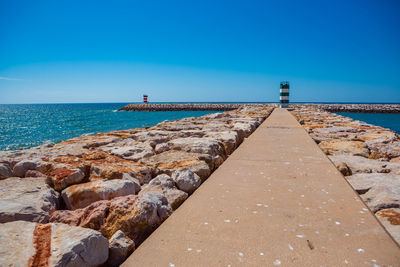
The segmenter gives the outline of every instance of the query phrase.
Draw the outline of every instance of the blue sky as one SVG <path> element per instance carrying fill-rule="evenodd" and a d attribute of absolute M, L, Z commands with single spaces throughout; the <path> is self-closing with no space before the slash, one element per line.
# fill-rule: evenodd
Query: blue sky
<path fill-rule="evenodd" d="M 400 102 L 400 4 L 398 0 L 371 1 L 367 0 L 353 1 L 251 1 L 207 1 L 72 1 L 34 1 L 0 0 L 0 103 L 140 102 L 142 93 L 150 94 L 150 101 L 279 101 L 279 81 L 288 79 L 291 84 L 291 101 L 348 102 Z"/>

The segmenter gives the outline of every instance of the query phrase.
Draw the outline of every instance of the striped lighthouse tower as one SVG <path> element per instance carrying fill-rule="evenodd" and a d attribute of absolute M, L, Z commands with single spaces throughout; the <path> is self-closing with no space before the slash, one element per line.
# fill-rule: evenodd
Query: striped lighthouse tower
<path fill-rule="evenodd" d="M 283 108 L 287 108 L 289 105 L 289 82 L 285 81 L 280 83 L 280 99 L 281 107 Z"/>

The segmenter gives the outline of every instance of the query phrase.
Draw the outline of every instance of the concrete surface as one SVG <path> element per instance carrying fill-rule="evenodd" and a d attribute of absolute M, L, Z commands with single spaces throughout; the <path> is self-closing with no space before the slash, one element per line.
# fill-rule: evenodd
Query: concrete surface
<path fill-rule="evenodd" d="M 275 109 L 271 115 L 209 178 L 203 185 L 132 254 L 122 266 L 400 266 L 400 249 L 334 166 L 290 113 L 284 109 Z"/>

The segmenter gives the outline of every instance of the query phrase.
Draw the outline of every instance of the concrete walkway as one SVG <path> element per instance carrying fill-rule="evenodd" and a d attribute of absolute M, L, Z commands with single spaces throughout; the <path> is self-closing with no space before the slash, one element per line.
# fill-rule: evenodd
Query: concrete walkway
<path fill-rule="evenodd" d="M 342 176 L 290 113 L 283 109 L 275 109 L 271 115 L 209 178 L 195 193 L 138 248 L 122 266 L 297 266 L 375 266 L 400 266 L 400 249 L 382 227 Z"/>

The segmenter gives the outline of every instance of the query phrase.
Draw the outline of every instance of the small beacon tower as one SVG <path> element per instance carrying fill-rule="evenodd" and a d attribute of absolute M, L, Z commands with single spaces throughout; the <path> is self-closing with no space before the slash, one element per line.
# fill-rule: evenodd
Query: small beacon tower
<path fill-rule="evenodd" d="M 280 83 L 280 100 L 281 108 L 288 108 L 289 104 L 289 82 L 287 81 L 285 81 Z"/>
<path fill-rule="evenodd" d="M 144 94 L 143 97 L 143 103 L 148 103 L 148 95 Z"/>

